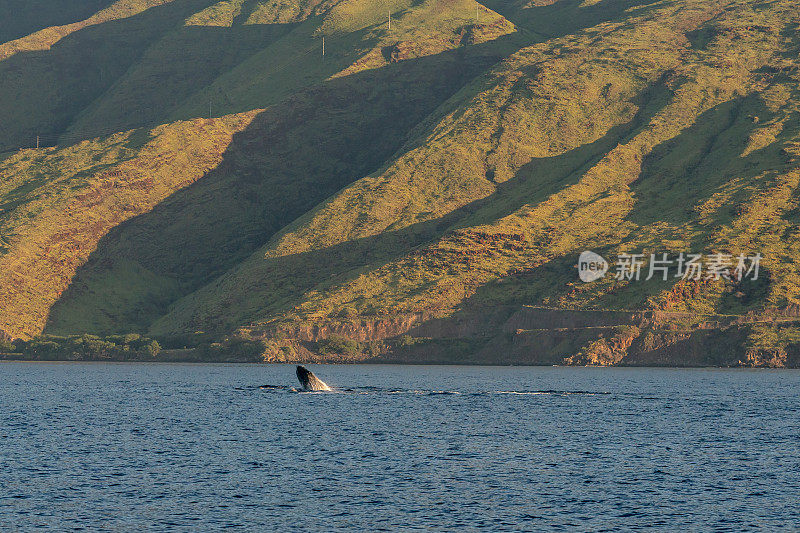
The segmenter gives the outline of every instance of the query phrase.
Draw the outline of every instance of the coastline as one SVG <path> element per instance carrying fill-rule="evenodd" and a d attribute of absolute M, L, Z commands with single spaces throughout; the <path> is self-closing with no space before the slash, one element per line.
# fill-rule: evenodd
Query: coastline
<path fill-rule="evenodd" d="M 424 313 L 290 321 L 240 329 L 227 335 L 203 333 L 187 335 L 144 336 L 136 333 L 102 336 L 83 334 L 61 336 L 43 335 L 27 340 L 6 340 L 0 348 L 0 358 L 27 361 L 80 361 L 337 364 L 346 363 L 520 366 L 724 368 L 800 368 L 800 341 L 797 334 L 800 318 L 796 309 L 774 310 L 769 313 L 745 315 L 717 315 L 659 311 L 558 309 L 530 306 L 491 306 L 436 315 Z"/>
<path fill-rule="evenodd" d="M 484 361 L 432 360 L 427 361 L 413 360 L 394 360 L 382 359 L 350 361 L 335 359 L 325 359 L 286 361 L 276 361 L 229 359 L 204 360 L 189 357 L 179 358 L 131 359 L 37 359 L 18 357 L 19 354 L 0 354 L 0 363 L 77 363 L 170 365 L 174 364 L 203 365 L 229 364 L 240 365 L 274 366 L 287 365 L 325 365 L 348 366 L 368 365 L 385 366 L 423 366 L 482 367 L 495 367 L 578 368 L 660 369 L 691 370 L 780 370 L 799 371 L 800 366 L 713 365 L 645 364 L 585 365 L 572 364 L 520 363 L 507 363 Z"/>

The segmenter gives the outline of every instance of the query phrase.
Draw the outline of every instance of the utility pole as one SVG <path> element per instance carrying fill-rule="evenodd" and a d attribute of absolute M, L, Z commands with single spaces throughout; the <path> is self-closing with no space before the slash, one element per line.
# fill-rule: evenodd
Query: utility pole
<path fill-rule="evenodd" d="M 324 58 L 325 54 L 325 38 L 323 35 L 322 40 L 322 55 Z"/>
<path fill-rule="evenodd" d="M 390 7 L 387 7 L 388 15 L 388 30 L 391 30 L 391 12 Z"/>
<path fill-rule="evenodd" d="M 476 22 L 479 22 L 479 12 L 480 4 L 477 0 L 476 2 Z"/>
<path fill-rule="evenodd" d="M 38 150 L 40 146 L 40 138 L 37 134 L 36 141 L 36 149 Z"/>
<path fill-rule="evenodd" d="M 209 103 L 209 119 L 213 118 L 212 117 L 212 102 L 210 98 Z"/>

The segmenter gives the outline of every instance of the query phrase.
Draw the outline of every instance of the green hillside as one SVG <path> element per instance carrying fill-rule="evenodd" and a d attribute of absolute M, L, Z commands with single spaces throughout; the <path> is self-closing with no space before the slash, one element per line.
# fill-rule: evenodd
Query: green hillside
<path fill-rule="evenodd" d="M 797 267 L 800 169 L 800 7 L 790 0 L 755 3 L 742 0 L 585 0 L 474 2 L 466 0 L 154 1 L 116 3 L 66 30 L 44 29 L 0 48 L 0 103 L 0 127 L 0 225 L 0 329 L 13 336 L 141 333 L 178 345 L 243 338 L 260 344 L 266 360 L 375 360 L 557 364 L 800 365 L 800 271 Z M 583 250 L 593 250 L 610 260 L 626 253 L 762 254 L 759 280 L 678 279 L 578 281 L 575 263 Z"/>
<path fill-rule="evenodd" d="M 42 29 L 54 26 L 60 26 L 82 21 L 112 3 L 112 0 L 64 0 L 56 3 L 50 0 L 4 0 L 0 5 L 4 15 L 0 20 L 0 42 L 5 43 L 25 36 Z"/>

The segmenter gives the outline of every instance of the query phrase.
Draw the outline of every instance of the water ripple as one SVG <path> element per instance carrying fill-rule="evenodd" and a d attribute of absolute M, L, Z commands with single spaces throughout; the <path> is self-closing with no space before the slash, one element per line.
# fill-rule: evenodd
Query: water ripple
<path fill-rule="evenodd" d="M 330 392 L 301 392 L 291 366 L 219 365 L 3 364 L 0 398 L 0 530 L 215 531 L 221 529 L 327 531 L 375 530 L 606 531 L 632 530 L 693 531 L 796 530 L 800 522 L 797 500 L 800 484 L 800 373 L 787 371 L 351 366 L 320 366 L 312 370 L 337 390 Z"/>

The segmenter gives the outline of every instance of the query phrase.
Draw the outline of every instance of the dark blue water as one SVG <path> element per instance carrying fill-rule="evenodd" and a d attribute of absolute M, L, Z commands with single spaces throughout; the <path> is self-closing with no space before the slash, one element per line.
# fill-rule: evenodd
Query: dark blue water
<path fill-rule="evenodd" d="M 800 373 L 793 371 L 357 366 L 316 366 L 311 369 L 341 393 L 297 393 L 292 366 L 0 363 L 0 529 L 210 531 L 232 526 L 246 530 L 492 530 L 654 530 L 773 531 L 800 529 Z"/>

